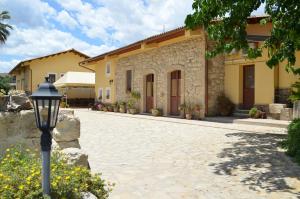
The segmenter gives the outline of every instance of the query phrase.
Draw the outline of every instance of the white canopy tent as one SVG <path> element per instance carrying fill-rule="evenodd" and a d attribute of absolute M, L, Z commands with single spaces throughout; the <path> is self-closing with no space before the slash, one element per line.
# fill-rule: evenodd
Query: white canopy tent
<path fill-rule="evenodd" d="M 81 99 L 84 98 L 88 98 L 90 99 L 95 97 L 95 90 L 94 92 L 95 84 L 95 73 L 85 72 L 66 72 L 64 76 L 57 80 L 54 84 L 55 87 L 66 96 L 66 104 L 68 98 L 77 98 Z"/>

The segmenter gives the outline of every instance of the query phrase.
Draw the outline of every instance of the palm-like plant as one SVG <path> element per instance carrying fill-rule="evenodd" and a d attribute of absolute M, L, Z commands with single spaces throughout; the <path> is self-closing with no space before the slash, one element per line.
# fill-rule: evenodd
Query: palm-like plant
<path fill-rule="evenodd" d="M 8 24 L 2 23 L 5 19 L 6 20 L 10 19 L 10 16 L 8 11 L 4 11 L 0 12 L 0 43 L 5 43 L 6 40 L 9 35 L 10 34 L 9 29 L 13 29 L 11 28 L 13 27 Z"/>

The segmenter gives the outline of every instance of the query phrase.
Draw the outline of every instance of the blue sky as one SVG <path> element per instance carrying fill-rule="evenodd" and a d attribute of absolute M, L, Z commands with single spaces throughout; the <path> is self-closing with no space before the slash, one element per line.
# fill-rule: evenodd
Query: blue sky
<path fill-rule="evenodd" d="M 117 48 L 135 41 L 162 32 L 164 27 L 168 30 L 184 25 L 185 16 L 193 10 L 191 10 L 192 0 L 86 0 L 0 0 L 0 8 L 9 11 L 12 18 L 10 22 L 14 27 L 5 45 L 0 45 L 0 72 L 7 72 L 20 61 L 48 54 L 73 48 L 92 56 Z M 262 13 L 262 8 L 257 13 Z"/>

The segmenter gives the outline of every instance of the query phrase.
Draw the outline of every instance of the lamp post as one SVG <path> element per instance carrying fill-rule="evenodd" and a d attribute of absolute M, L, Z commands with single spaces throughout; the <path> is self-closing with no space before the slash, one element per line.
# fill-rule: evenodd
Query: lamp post
<path fill-rule="evenodd" d="M 30 96 L 33 101 L 37 128 L 38 128 L 42 131 L 41 138 L 41 142 L 40 140 L 42 155 L 42 183 L 43 193 L 50 196 L 50 156 L 52 141 L 52 137 L 51 132 L 56 126 L 60 103 L 62 97 L 54 86 L 53 84 L 49 83 L 46 77 L 46 82 L 39 85 L 39 89 Z"/>

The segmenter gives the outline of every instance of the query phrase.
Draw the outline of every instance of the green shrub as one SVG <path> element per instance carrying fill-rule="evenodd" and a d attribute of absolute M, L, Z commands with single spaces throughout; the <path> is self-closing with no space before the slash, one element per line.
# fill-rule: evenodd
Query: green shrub
<path fill-rule="evenodd" d="M 234 105 L 230 100 L 231 99 L 227 98 L 224 94 L 222 95 L 220 95 L 217 99 L 217 111 L 219 115 L 224 116 L 228 116 L 232 115 L 235 106 Z"/>
<path fill-rule="evenodd" d="M 20 146 L 9 149 L 7 149 L 4 155 L 0 156 L 0 193 L 1 199 L 39 199 L 48 198 L 42 195 L 41 180 L 41 160 L 36 154 L 27 149 L 26 151 L 22 151 Z M 80 199 L 83 192 L 89 192 L 101 199 L 108 198 L 108 195 L 111 190 L 111 185 L 105 183 L 105 181 L 101 179 L 99 174 L 93 174 L 87 169 L 83 167 L 68 165 L 63 155 L 57 152 L 53 152 L 51 160 L 51 199 L 67 199 L 71 198 L 74 199 Z"/>
<path fill-rule="evenodd" d="M 286 140 L 284 141 L 283 142 L 283 146 L 286 150 L 287 148 L 287 154 L 292 157 L 296 158 L 296 159 L 300 164 L 300 119 L 294 119 L 288 127 L 288 135 Z"/>
<path fill-rule="evenodd" d="M 258 112 L 258 109 L 256 108 L 251 108 L 250 112 L 249 110 L 249 115 L 251 118 L 255 118 Z"/>

